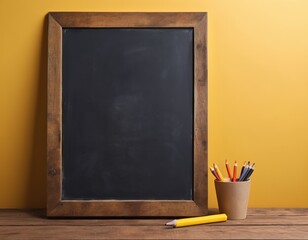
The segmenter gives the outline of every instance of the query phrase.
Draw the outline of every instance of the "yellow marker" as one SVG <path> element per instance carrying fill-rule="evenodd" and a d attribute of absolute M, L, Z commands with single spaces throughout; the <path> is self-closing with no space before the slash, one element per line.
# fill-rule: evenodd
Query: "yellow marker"
<path fill-rule="evenodd" d="M 215 214 L 217 215 L 213 215 L 198 217 L 190 218 L 174 220 L 165 224 L 167 226 L 179 227 L 183 227 L 187 226 L 203 224 L 210 223 L 218 222 L 222 222 L 227 220 L 227 215 L 225 214 Z"/>
<path fill-rule="evenodd" d="M 217 165 L 215 163 L 214 166 L 215 171 L 218 175 L 220 179 L 220 181 L 225 182 L 226 181 L 220 171 Z"/>

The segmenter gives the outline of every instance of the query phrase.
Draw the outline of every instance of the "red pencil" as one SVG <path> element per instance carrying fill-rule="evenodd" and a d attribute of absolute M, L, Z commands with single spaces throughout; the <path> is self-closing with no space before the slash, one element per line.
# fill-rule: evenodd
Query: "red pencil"
<path fill-rule="evenodd" d="M 227 160 L 225 160 L 225 163 L 228 175 L 230 179 L 232 179 L 232 175 L 230 170 L 229 165 Z"/>
<path fill-rule="evenodd" d="M 233 173 L 233 182 L 236 182 L 237 180 L 237 162 L 235 161 Z"/>

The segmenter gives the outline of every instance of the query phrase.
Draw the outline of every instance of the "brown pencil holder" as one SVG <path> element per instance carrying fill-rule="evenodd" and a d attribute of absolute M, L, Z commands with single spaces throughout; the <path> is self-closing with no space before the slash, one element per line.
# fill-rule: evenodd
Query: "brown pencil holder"
<path fill-rule="evenodd" d="M 220 213 L 225 213 L 229 219 L 245 219 L 247 215 L 247 210 L 249 197 L 250 187 L 250 181 L 233 182 L 227 181 L 229 182 L 223 182 L 215 180 L 215 186 L 217 199 Z"/>

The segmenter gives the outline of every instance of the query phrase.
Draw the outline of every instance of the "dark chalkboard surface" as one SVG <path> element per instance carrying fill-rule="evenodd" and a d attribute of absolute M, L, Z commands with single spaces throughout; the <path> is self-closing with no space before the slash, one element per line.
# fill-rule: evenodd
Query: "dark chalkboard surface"
<path fill-rule="evenodd" d="M 125 200 L 193 200 L 193 163 L 194 85 L 194 37 L 192 28 L 89 28 L 63 28 L 62 33 L 62 155 L 62 200 L 106 200 L 110 199 Z"/>

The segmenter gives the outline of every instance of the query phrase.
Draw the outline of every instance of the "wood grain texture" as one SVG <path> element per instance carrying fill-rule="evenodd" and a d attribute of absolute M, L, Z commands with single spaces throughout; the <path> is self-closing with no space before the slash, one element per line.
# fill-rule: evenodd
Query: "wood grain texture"
<path fill-rule="evenodd" d="M 62 27 L 68 27 L 72 28 L 81 26 L 86 28 L 109 27 L 195 27 L 204 17 L 205 13 L 185 12 L 171 12 L 157 13 L 151 12 L 146 13 L 142 12 L 113 12 L 115 13 L 109 12 L 65 12 L 51 12 L 50 15 L 52 15 Z"/>
<path fill-rule="evenodd" d="M 207 125 L 207 42 L 204 40 L 207 39 L 206 32 L 207 20 L 205 15 L 194 29 L 194 99 L 194 183 L 194 199 L 197 205 L 205 212 L 207 212 L 207 197 L 208 191 L 207 187 L 208 171 L 207 158 L 208 154 L 207 149 L 207 138 L 208 132 Z"/>
<path fill-rule="evenodd" d="M 143 217 L 151 216 L 149 217 L 162 216 L 184 216 L 182 215 L 191 216 L 195 216 L 202 215 L 203 211 L 198 207 L 194 201 L 190 201 L 186 200 L 185 201 L 151 200 L 132 200 L 128 201 L 120 200 L 100 200 L 96 201 L 70 200 L 61 200 L 51 214 L 47 214 L 50 216 L 75 216 L 79 217 L 90 216 L 106 216 L 119 217 L 123 216 L 132 217 L 138 216 Z"/>
<path fill-rule="evenodd" d="M 62 28 L 51 15 L 49 15 L 48 22 L 48 66 L 47 77 L 48 81 L 47 90 L 47 159 L 47 210 L 50 215 L 60 201 L 61 189 L 62 169 L 61 165 L 62 153 L 62 106 L 61 108 L 62 100 L 61 90 L 62 76 L 61 72 L 62 64 Z"/>
<path fill-rule="evenodd" d="M 230 220 L 226 222 L 180 228 L 175 229 L 166 227 L 163 225 L 171 219 L 50 219 L 46 218 L 45 210 L 0 210 L 0 239 L 6 240 L 27 239 L 113 239 L 308 239 L 308 209 L 249 209 L 247 219 L 243 220 Z M 218 211 L 209 209 L 209 212 L 213 213 Z"/>
<path fill-rule="evenodd" d="M 49 14 L 48 55 L 48 118 L 47 175 L 47 215 L 51 217 L 64 216 L 76 216 L 80 217 L 95 216 L 126 216 L 130 217 L 139 216 L 197 216 L 207 214 L 207 130 L 207 38 L 206 34 L 207 28 L 207 24 L 206 13 L 70 13 L 58 13 L 54 12 Z M 61 200 L 62 166 L 62 94 L 62 27 L 102 28 L 114 27 L 171 28 L 189 27 L 194 29 L 194 126 L 194 197 L 192 201 L 181 200 L 175 201 L 140 201 L 100 200 L 96 201 L 82 200 Z"/>

